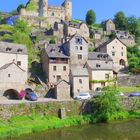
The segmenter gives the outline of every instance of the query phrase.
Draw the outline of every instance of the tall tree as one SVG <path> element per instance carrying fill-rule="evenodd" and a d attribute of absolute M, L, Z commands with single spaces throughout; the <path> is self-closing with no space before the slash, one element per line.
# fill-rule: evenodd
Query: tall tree
<path fill-rule="evenodd" d="M 114 22 L 116 26 L 117 29 L 120 30 L 127 30 L 128 26 L 127 23 L 127 19 L 125 15 L 121 10 L 120 12 L 116 13 L 116 15 L 114 17 Z"/>
<path fill-rule="evenodd" d="M 20 12 L 21 9 L 25 7 L 24 4 L 20 4 L 17 8 L 17 12 Z"/>
<path fill-rule="evenodd" d="M 129 16 L 131 17 L 127 17 L 128 27 L 129 32 L 135 35 L 137 27 L 137 18 L 134 16 Z"/>
<path fill-rule="evenodd" d="M 86 23 L 89 25 L 91 25 L 95 23 L 96 21 L 96 17 L 95 13 L 92 9 L 88 11 L 86 15 Z"/>

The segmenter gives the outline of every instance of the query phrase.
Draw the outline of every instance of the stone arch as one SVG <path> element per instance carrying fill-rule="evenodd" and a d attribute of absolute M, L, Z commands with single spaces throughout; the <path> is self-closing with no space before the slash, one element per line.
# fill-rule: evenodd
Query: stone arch
<path fill-rule="evenodd" d="M 8 98 L 9 99 L 14 99 L 18 100 L 19 98 L 18 94 L 20 93 L 16 90 L 14 89 L 9 89 L 5 91 L 3 95 L 4 96 Z"/>
<path fill-rule="evenodd" d="M 126 64 L 125 65 L 125 60 L 121 59 L 119 63 L 121 66 L 125 66 Z"/>

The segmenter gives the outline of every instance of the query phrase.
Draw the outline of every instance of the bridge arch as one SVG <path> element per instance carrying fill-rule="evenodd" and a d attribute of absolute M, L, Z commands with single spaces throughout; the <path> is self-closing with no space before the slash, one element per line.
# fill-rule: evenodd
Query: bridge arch
<path fill-rule="evenodd" d="M 9 99 L 15 99 L 15 100 L 19 99 L 19 95 L 18 97 L 19 92 L 17 90 L 13 89 L 9 89 L 5 91 L 3 95 L 4 96 L 8 98 Z"/>

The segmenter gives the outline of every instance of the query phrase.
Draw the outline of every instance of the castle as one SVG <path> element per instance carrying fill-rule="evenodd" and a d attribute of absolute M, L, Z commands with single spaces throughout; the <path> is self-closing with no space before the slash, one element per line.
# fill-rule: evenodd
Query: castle
<path fill-rule="evenodd" d="M 61 20 L 69 20 L 67 21 L 71 20 L 72 16 L 72 1 L 70 0 L 65 0 L 62 4 L 61 6 L 52 6 L 48 5 L 48 0 L 31 0 L 27 3 L 26 7 L 21 9 L 20 12 L 20 16 L 25 18 L 31 22 L 30 25 L 33 21 L 34 24 L 36 18 L 42 18 L 47 19 L 48 23 L 53 25 L 55 22 L 59 22 Z"/>

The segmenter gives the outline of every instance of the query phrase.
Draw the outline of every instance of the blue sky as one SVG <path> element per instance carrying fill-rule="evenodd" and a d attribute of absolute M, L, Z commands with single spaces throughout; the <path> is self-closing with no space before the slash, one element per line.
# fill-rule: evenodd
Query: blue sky
<path fill-rule="evenodd" d="M 88 9 L 92 9 L 95 11 L 97 18 L 97 22 L 100 22 L 105 19 L 112 18 L 113 18 L 114 14 L 119 11 L 124 11 L 127 17 L 128 16 L 135 15 L 136 17 L 140 17 L 140 7 L 139 9 L 140 4 L 140 0 L 72 0 L 73 2 L 73 18 L 78 19 L 85 19 L 86 11 L 87 13 Z M 21 3 L 26 4 L 28 0 L 0 0 L 0 11 L 4 11 L 8 12 L 13 10 L 17 8 L 17 6 Z M 55 5 L 59 5 L 64 1 L 62 0 L 49 0 L 49 4 Z"/>

